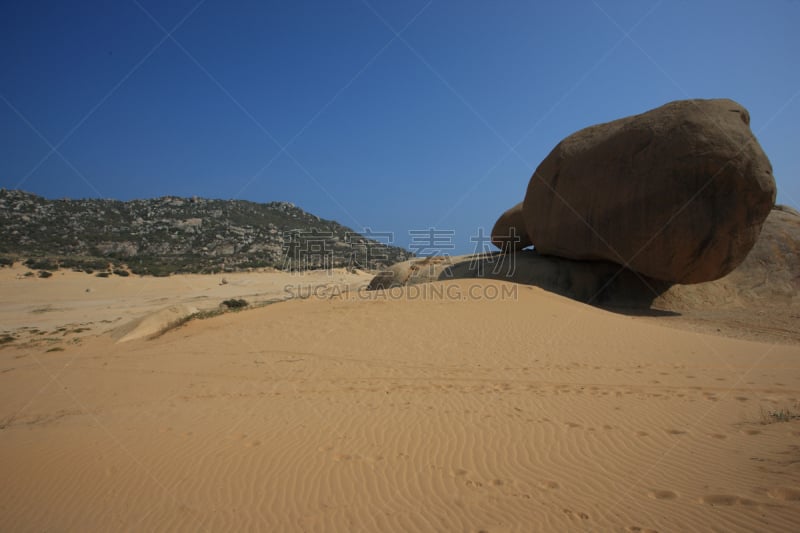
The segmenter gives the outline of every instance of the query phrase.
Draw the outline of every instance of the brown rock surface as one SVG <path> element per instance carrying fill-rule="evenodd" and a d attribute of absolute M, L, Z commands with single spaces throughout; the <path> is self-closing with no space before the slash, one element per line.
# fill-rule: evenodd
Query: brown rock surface
<path fill-rule="evenodd" d="M 776 191 L 770 163 L 750 129 L 748 110 L 730 99 L 676 101 L 647 112 L 580 130 L 561 141 L 537 168 L 530 181 L 522 208 L 527 232 L 539 253 L 580 260 L 609 260 L 649 277 L 679 283 L 696 283 L 722 278 L 742 262 L 756 241 L 762 225 L 774 203 Z"/>
<path fill-rule="evenodd" d="M 520 202 L 506 211 L 499 217 L 494 226 L 491 233 L 491 239 L 493 244 L 502 250 L 520 250 L 533 244 L 527 234 L 522 208 L 524 203 Z"/>
<path fill-rule="evenodd" d="M 800 217 L 796 210 L 782 206 L 776 206 L 765 221 L 758 241 L 741 265 L 727 276 L 713 282 L 687 286 L 675 285 L 660 298 L 660 305 L 674 310 L 695 309 L 737 309 L 752 310 L 756 307 L 773 306 L 800 306 Z"/>

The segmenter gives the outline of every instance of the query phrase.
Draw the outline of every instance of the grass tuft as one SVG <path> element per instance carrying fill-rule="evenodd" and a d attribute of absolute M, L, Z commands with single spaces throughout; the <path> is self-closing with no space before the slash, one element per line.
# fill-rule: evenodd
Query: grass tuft
<path fill-rule="evenodd" d="M 782 422 L 787 422 L 800 419 L 800 401 L 793 406 L 793 407 L 770 410 L 761 408 L 761 424 L 765 425 L 768 424 Z"/>
<path fill-rule="evenodd" d="M 241 309 L 246 307 L 249 305 L 247 301 L 243 299 L 230 299 L 222 302 L 221 304 L 229 309 Z"/>

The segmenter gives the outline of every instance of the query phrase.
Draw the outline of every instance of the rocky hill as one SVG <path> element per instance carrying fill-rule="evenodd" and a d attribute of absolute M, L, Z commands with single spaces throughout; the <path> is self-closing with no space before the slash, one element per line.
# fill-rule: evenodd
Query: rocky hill
<path fill-rule="evenodd" d="M 333 221 L 321 219 L 287 202 L 255 203 L 248 201 L 169 197 L 125 202 L 105 199 L 51 200 L 21 191 L 0 189 L 0 256 L 5 264 L 14 259 L 27 259 L 29 266 L 45 270 L 60 267 L 88 270 L 104 270 L 110 265 L 127 266 L 133 273 L 159 275 L 177 272 L 217 272 L 263 267 L 294 270 L 333 267 L 377 268 L 407 259 L 412 255 L 404 249 L 370 239 Z"/>

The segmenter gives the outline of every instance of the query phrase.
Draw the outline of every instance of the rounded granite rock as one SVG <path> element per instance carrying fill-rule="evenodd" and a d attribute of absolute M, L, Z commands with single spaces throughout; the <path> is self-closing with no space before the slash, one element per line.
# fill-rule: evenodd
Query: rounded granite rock
<path fill-rule="evenodd" d="M 506 251 L 516 251 L 530 246 L 532 243 L 528 236 L 524 221 L 522 208 L 523 204 L 520 202 L 503 213 L 496 222 L 491 232 L 491 240 L 494 245 L 500 249 Z"/>
<path fill-rule="evenodd" d="M 674 101 L 649 112 L 582 129 L 561 141 L 536 169 L 529 183 L 522 208 L 526 231 L 539 253 L 580 260 L 610 260 L 652 278 L 679 283 L 695 283 L 719 279 L 735 269 L 750 252 L 775 201 L 776 187 L 769 161 L 749 127 L 748 110 L 730 99 Z"/>

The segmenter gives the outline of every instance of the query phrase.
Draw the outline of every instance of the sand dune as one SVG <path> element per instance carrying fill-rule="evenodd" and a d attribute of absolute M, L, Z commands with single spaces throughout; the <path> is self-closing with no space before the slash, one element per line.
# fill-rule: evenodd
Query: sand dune
<path fill-rule="evenodd" d="M 800 420 L 777 422 L 766 413 L 786 408 L 795 413 L 800 395 L 800 347 L 738 340 L 664 327 L 654 320 L 608 313 L 532 287 L 488 280 L 459 280 L 368 293 L 359 291 L 369 277 L 349 288 L 188 323 L 155 339 L 119 343 L 100 326 L 73 341 L 68 334 L 57 352 L 46 342 L 18 341 L 0 348 L 0 530 L 131 531 L 709 531 L 790 531 L 800 523 Z M 54 308 L 84 308 L 72 296 L 51 302 Z M 101 321 L 100 304 L 86 306 Z"/>

